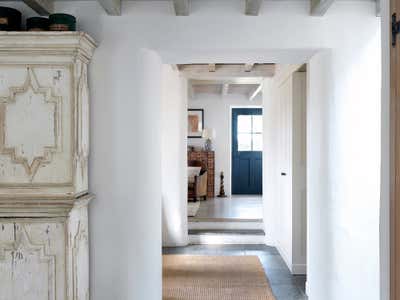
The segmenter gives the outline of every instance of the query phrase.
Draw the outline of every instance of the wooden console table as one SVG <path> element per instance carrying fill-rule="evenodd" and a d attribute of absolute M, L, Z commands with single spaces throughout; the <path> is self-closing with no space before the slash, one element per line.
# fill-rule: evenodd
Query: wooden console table
<path fill-rule="evenodd" d="M 214 151 L 188 151 L 188 161 L 191 160 L 195 160 L 202 161 L 207 167 L 207 197 L 215 197 L 215 155 Z"/>

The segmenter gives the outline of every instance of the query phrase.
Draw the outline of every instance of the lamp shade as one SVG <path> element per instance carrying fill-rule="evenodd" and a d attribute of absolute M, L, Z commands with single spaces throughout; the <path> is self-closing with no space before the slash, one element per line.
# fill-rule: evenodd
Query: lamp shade
<path fill-rule="evenodd" d="M 202 133 L 202 137 L 208 139 L 212 139 L 216 137 L 216 132 L 214 128 L 206 128 L 204 129 L 203 129 Z"/>

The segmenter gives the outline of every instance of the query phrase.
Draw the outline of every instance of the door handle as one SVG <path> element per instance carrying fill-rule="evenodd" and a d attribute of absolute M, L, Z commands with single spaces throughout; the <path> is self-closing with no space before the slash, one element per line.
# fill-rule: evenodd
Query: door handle
<path fill-rule="evenodd" d="M 286 176 L 286 173 L 283 173 L 282 171 L 281 176 Z"/>

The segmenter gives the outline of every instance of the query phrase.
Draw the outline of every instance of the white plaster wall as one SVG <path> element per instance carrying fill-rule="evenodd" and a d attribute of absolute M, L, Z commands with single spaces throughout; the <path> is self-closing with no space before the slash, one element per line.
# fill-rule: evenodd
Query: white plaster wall
<path fill-rule="evenodd" d="M 335 59 L 336 64 L 330 65 L 326 63 L 336 55 L 332 50 L 313 57 L 309 65 L 309 80 L 307 161 L 308 165 L 307 188 L 308 208 L 308 266 L 309 282 L 317 283 L 318 289 L 313 289 L 309 285 L 309 292 L 312 298 L 318 295 L 330 294 L 328 299 L 348 298 L 353 299 L 379 299 L 379 233 L 380 129 L 380 64 L 378 59 L 367 62 L 367 57 L 380 57 L 380 48 L 372 42 L 359 49 L 358 56 L 351 62 L 347 61 L 343 53 Z M 320 247 L 314 247 L 315 243 L 320 243 Z M 356 273 L 360 274 L 360 279 L 356 279 Z M 343 75 L 343 68 L 349 72 Z M 373 39 L 380 39 L 379 34 Z M 361 288 L 355 289 L 355 284 Z"/>
<path fill-rule="evenodd" d="M 115 56 L 111 60 L 104 59 L 101 63 L 94 61 L 91 67 L 91 146 L 90 189 L 98 196 L 90 208 L 91 299 L 161 299 L 161 289 L 153 286 L 161 286 L 161 142 L 161 98 L 162 63 L 156 52 L 145 50 L 136 50 L 134 58 L 130 48 L 121 46 L 113 52 Z M 118 57 L 130 57 L 129 63 L 118 62 Z M 106 48 L 98 48 L 100 56 Z M 134 65 L 135 72 L 131 72 Z"/>
<path fill-rule="evenodd" d="M 187 81 L 179 75 L 179 72 L 174 70 L 170 65 L 163 65 L 163 72 L 161 114 L 161 147 L 162 167 L 161 171 L 162 179 L 162 188 L 163 246 L 179 246 L 186 245 L 188 241 L 188 231 L 183 229 L 187 227 L 187 150 L 185 145 L 187 133 Z"/>
<path fill-rule="evenodd" d="M 226 96 L 211 94 L 197 94 L 195 98 L 189 100 L 188 108 L 200 108 L 204 109 L 204 119 L 206 128 L 214 128 L 216 131 L 216 139 L 213 140 L 213 146 L 215 153 L 215 194 L 219 193 L 220 178 L 219 176 L 221 171 L 223 171 L 225 176 L 224 183 L 225 191 L 227 195 L 231 195 L 231 111 L 232 107 L 262 107 L 262 98 L 259 94 L 251 103 L 245 95 L 237 94 L 230 94 Z M 195 146 L 200 148 L 204 147 L 205 139 L 189 138 L 188 141 L 188 145 Z"/>
<path fill-rule="evenodd" d="M 193 1 L 191 17 L 174 17 L 172 2 L 166 1 L 123 2 L 122 17 L 107 16 L 96 1 L 56 1 L 56 11 L 70 13 L 78 16 L 78 28 L 89 33 L 100 43 L 90 68 L 90 83 L 92 91 L 92 143 L 90 163 L 90 189 L 98 195 L 90 209 L 91 241 L 91 295 L 93 299 L 161 299 L 161 145 L 159 109 L 161 105 L 161 63 L 154 54 L 142 55 L 142 48 L 154 49 L 161 55 L 164 63 L 191 62 L 246 62 L 250 61 L 292 63 L 301 63 L 311 58 L 308 104 L 310 108 L 308 154 L 309 239 L 308 284 L 311 300 L 328 299 L 379 299 L 379 179 L 380 149 L 380 20 L 375 17 L 375 4 L 371 2 L 335 1 L 324 18 L 310 17 L 308 1 L 266 1 L 258 18 L 243 15 L 243 1 Z M 324 53 L 314 56 L 318 49 L 327 49 Z"/>

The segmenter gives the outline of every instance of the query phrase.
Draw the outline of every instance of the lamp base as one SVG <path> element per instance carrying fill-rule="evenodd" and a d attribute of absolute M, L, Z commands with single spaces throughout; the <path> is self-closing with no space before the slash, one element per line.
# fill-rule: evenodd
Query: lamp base
<path fill-rule="evenodd" d="M 205 152 L 206 151 L 212 151 L 212 143 L 211 139 L 206 139 L 204 147 Z"/>

